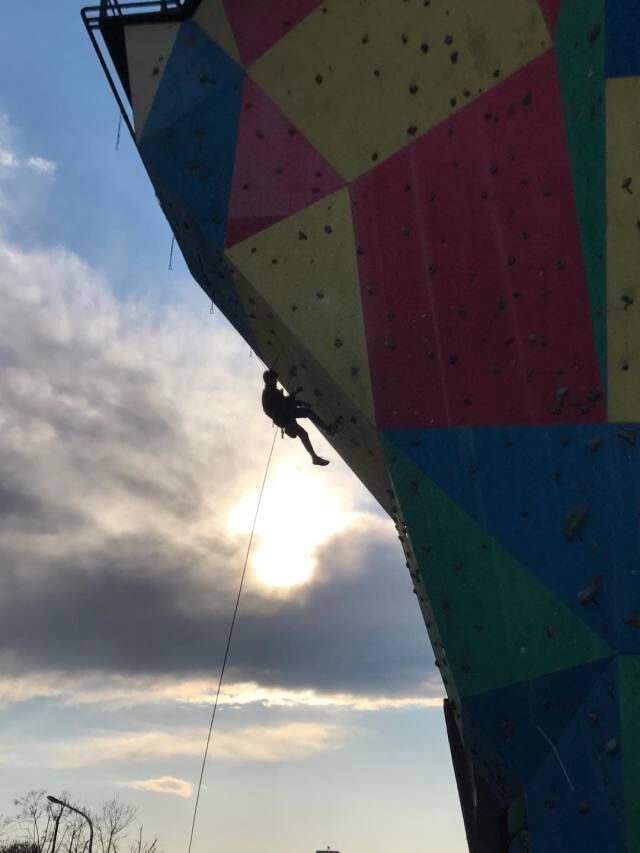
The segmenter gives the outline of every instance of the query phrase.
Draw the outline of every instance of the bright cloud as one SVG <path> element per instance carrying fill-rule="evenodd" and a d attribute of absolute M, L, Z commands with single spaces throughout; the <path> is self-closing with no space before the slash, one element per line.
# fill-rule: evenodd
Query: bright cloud
<path fill-rule="evenodd" d="M 146 705 L 185 706 L 210 706 L 215 698 L 217 686 L 212 679 L 196 678 L 188 679 L 85 675 L 73 677 L 61 672 L 36 674 L 26 676 L 0 677 L 0 708 L 7 708 L 22 702 L 44 699 L 52 700 L 63 707 L 99 706 L 106 710 L 122 710 Z M 441 709 L 442 703 L 442 691 L 437 684 L 425 684 L 423 693 L 415 695 L 391 696 L 288 689 L 264 686 L 254 682 L 225 684 L 219 698 L 219 705 L 239 708 L 254 705 L 270 708 L 298 708 L 321 709 L 340 708 L 358 711 L 377 711 L 396 708 L 417 707 Z"/>
<path fill-rule="evenodd" d="M 211 670 L 212 650 L 223 648 L 248 536 L 248 508 L 253 508 L 273 434 L 270 422 L 260 412 L 261 369 L 232 330 L 205 312 L 200 316 L 115 300 L 104 279 L 74 254 L 64 250 L 24 251 L 0 239 L 0 562 L 4 568 L 4 594 L 0 601 L 4 676 L 64 669 L 71 675 L 95 671 L 139 677 L 194 675 Z M 412 671 L 408 698 L 415 697 L 425 677 L 423 637 L 411 599 L 406 574 L 393 575 L 399 591 L 389 596 L 390 569 L 401 561 L 391 526 L 376 516 L 354 511 L 363 494 L 355 479 L 338 461 L 324 472 L 312 467 L 299 443 L 278 441 L 257 530 L 252 567 L 241 606 L 242 631 L 234 645 L 231 680 L 290 690 L 288 701 L 298 702 L 297 690 L 316 690 L 321 696 L 363 694 L 374 701 L 397 700 L 404 666 Z M 411 634 L 404 665 L 386 658 L 391 632 L 396 642 Z M 290 595 L 273 595 L 273 587 L 288 586 Z M 358 608 L 346 604 L 357 595 Z M 366 666 L 359 650 L 367 648 Z"/>
<path fill-rule="evenodd" d="M 251 565 L 259 581 L 270 588 L 285 590 L 309 582 L 312 578 L 316 564 L 315 549 L 332 536 L 348 528 L 355 522 L 356 516 L 351 507 L 348 494 L 342 495 L 332 490 L 326 478 L 318 477 L 316 470 L 282 466 L 270 480 L 268 489 L 263 499 L 256 526 L 256 544 L 252 553 Z M 259 494 L 257 490 L 248 494 L 231 512 L 229 522 L 231 529 L 244 534 L 250 534 Z"/>
<path fill-rule="evenodd" d="M 24 162 L 26 166 L 38 173 L 51 176 L 55 174 L 57 166 L 53 161 L 40 157 L 29 156 Z"/>
<path fill-rule="evenodd" d="M 0 168 L 15 168 L 18 164 L 18 160 L 15 154 L 11 151 L 7 149 L 0 147 Z"/>
<path fill-rule="evenodd" d="M 25 158 L 21 158 L 14 152 L 6 148 L 0 147 L 0 169 L 12 170 L 23 169 L 27 169 L 39 174 L 47 176 L 52 176 L 56 173 L 57 167 L 56 163 L 50 160 L 37 156 L 30 156 Z M 0 170 L 0 177 L 3 175 Z"/>
<path fill-rule="evenodd" d="M 21 155 L 17 150 L 16 138 L 17 134 L 6 114 L 0 112 L 0 179 L 3 175 L 2 170 L 16 171 L 20 169 L 28 170 L 43 175 L 52 176 L 56 173 L 57 166 L 54 162 L 41 156 L 33 155 Z"/>
<path fill-rule="evenodd" d="M 149 761 L 160 762 L 180 757 L 196 757 L 202 755 L 206 733 L 201 729 L 190 728 L 177 730 L 129 731 L 109 732 L 53 742 L 38 740 L 24 741 L 18 750 L 0 743 L 0 765 L 73 769 L 99 765 Z M 254 726 L 228 731 L 218 730 L 210 745 L 209 754 L 212 759 L 236 762 L 258 762 L 303 761 L 319 753 L 341 748 L 351 730 L 346 727 L 333 724 L 294 722 L 277 725 Z"/>
<path fill-rule="evenodd" d="M 157 778 L 127 782 L 124 786 L 135 790 L 174 795 L 184 798 L 188 798 L 192 796 L 193 790 L 193 785 L 185 780 L 169 776 L 164 776 Z"/>

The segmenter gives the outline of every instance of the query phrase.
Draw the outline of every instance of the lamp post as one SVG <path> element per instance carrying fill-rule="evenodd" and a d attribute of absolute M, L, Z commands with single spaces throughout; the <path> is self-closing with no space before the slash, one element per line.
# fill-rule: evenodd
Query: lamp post
<path fill-rule="evenodd" d="M 89 853 L 92 853 L 93 841 L 93 825 L 91 820 L 86 813 L 64 801 L 50 795 L 47 795 L 47 800 L 52 803 L 57 804 L 61 807 L 61 809 L 56 820 L 56 824 L 54 833 L 53 844 L 51 853 L 55 853 L 55 846 L 57 835 L 59 821 L 62 814 L 63 809 L 66 808 L 82 816 L 86 820 L 89 825 L 90 834 L 89 839 Z"/>
<path fill-rule="evenodd" d="M 60 821 L 64 808 L 61 806 L 55 820 L 54 832 L 51 847 L 51 853 L 55 853 L 56 844 Z"/>

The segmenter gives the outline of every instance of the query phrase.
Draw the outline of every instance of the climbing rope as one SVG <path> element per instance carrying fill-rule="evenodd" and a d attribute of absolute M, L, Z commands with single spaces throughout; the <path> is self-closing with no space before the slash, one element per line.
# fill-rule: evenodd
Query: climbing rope
<path fill-rule="evenodd" d="M 278 433 L 275 431 L 274 436 L 265 471 L 259 495 L 243 567 L 239 586 L 222 665 L 207 738 L 203 758 L 197 790 L 188 848 L 188 853 L 191 851 L 204 773 L 217 710 L 222 685 L 242 592 L 251 549 L 261 504 Z"/>
<path fill-rule="evenodd" d="M 119 118 L 117 133 L 115 149 L 117 151 L 119 151 L 120 145 L 121 134 L 122 122 L 122 113 L 120 113 Z"/>

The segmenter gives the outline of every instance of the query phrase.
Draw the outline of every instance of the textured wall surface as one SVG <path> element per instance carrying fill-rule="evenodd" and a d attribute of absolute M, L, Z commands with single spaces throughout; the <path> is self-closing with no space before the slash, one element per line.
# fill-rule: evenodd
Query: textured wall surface
<path fill-rule="evenodd" d="M 126 41 L 137 142 L 144 163 L 194 277 L 246 340 L 290 387 L 301 385 L 325 418 L 346 418 L 333 445 L 394 518 L 436 656 L 466 746 L 478 768 L 505 803 L 525 797 L 533 853 L 640 851 L 640 370 L 640 4 L 631 0 L 203 0 L 190 21 L 126 23 Z"/>

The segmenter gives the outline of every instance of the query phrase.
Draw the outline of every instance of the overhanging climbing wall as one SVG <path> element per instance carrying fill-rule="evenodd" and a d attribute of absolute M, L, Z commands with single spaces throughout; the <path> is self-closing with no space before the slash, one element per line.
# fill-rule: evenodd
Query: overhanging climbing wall
<path fill-rule="evenodd" d="M 325 418 L 345 417 L 335 448 L 393 517 L 465 748 L 504 806 L 524 801 L 533 853 L 640 851 L 640 290 L 640 3 L 630 0 L 204 0 L 190 3 L 189 14 L 122 19 L 138 149 L 194 277 L 245 339 L 289 387 L 301 385 Z"/>

